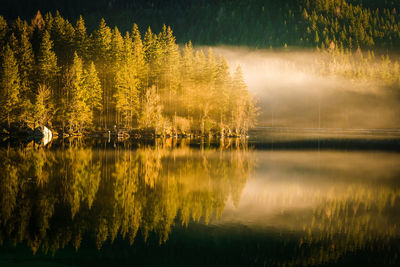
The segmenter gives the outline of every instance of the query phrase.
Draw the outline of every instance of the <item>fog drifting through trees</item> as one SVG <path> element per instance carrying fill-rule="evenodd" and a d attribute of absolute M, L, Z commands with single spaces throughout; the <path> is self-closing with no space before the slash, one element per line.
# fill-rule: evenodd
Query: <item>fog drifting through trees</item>
<path fill-rule="evenodd" d="M 240 64 L 242 67 L 245 81 L 248 85 L 250 93 L 257 99 L 260 110 L 259 125 L 279 127 L 332 128 L 398 128 L 400 124 L 400 105 L 400 85 L 399 64 L 396 56 L 379 56 L 367 51 L 346 52 L 330 51 L 284 50 L 277 51 L 267 50 L 256 50 L 234 47 L 214 47 L 215 53 L 223 55 L 227 60 L 231 68 Z"/>

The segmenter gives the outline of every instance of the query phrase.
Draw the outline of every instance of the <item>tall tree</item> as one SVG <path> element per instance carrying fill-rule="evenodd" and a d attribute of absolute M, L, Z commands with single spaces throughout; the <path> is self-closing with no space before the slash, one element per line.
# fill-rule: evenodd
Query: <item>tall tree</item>
<path fill-rule="evenodd" d="M 26 121 L 30 119 L 30 111 L 33 103 L 35 99 L 34 95 L 35 95 L 33 88 L 34 85 L 32 81 L 34 80 L 34 57 L 32 45 L 29 39 L 27 28 L 24 28 L 21 33 L 17 51 L 16 56 L 19 66 L 19 70 L 21 82 L 21 95 L 20 100 L 21 114 L 20 112 L 21 119 Z"/>
<path fill-rule="evenodd" d="M 4 53 L 2 62 L 0 86 L 0 96 L 1 94 L 0 102 L 0 106 L 2 118 L 0 119 L 4 122 L 6 122 L 9 127 L 11 122 L 16 122 L 18 115 L 18 106 L 20 90 L 20 79 L 18 69 L 18 64 L 13 52 L 9 45 L 6 45 L 3 53 Z"/>
<path fill-rule="evenodd" d="M 218 57 L 217 62 L 217 68 L 215 84 L 215 90 L 212 99 L 213 113 L 219 125 L 220 130 L 225 131 L 228 126 L 227 119 L 229 114 L 228 113 L 230 107 L 229 104 L 229 88 L 231 88 L 231 77 L 229 71 L 229 67 L 227 61 L 222 57 Z"/>
<path fill-rule="evenodd" d="M 129 64 L 125 63 L 121 67 L 116 73 L 114 84 L 116 89 L 114 96 L 116 105 L 117 116 L 118 120 L 123 126 L 128 128 L 132 128 L 134 120 L 137 116 L 139 111 L 139 97 L 137 87 L 138 81 L 136 77 L 135 73 L 133 73 L 129 67 Z"/>
<path fill-rule="evenodd" d="M 58 60 L 60 64 L 68 64 L 72 61 L 73 57 L 74 47 L 74 40 L 75 30 L 69 21 L 63 18 L 58 11 L 57 11 L 54 17 L 51 21 L 51 25 L 47 24 L 46 26 L 51 29 L 49 29 L 50 34 L 51 38 L 54 42 L 54 46 L 53 50 L 54 50 L 57 56 Z"/>
<path fill-rule="evenodd" d="M 89 55 L 88 56 L 89 48 L 89 41 L 85 24 L 84 20 L 81 15 L 76 23 L 74 34 L 74 47 L 80 57 L 87 59 Z"/>
<path fill-rule="evenodd" d="M 133 41 L 132 39 L 134 61 L 136 66 L 136 70 L 137 78 L 139 81 L 138 88 L 141 96 L 143 96 L 145 88 L 149 87 L 148 86 L 147 77 L 147 71 L 145 59 L 145 53 L 142 40 L 140 32 L 137 25 L 135 24 L 134 23 L 132 31 L 132 35 Z"/>
<path fill-rule="evenodd" d="M 0 48 L 1 46 L 2 48 L 6 41 L 6 37 L 8 30 L 7 22 L 6 21 L 3 16 L 0 16 Z"/>
<path fill-rule="evenodd" d="M 94 112 L 101 113 L 102 105 L 102 89 L 101 85 L 95 65 L 93 62 L 91 62 L 88 69 L 84 70 L 84 87 L 86 88 L 87 92 L 87 104 L 90 108 L 92 116 L 94 116 Z"/>
<path fill-rule="evenodd" d="M 81 133 L 84 129 L 92 124 L 92 116 L 90 108 L 88 104 L 89 93 L 88 92 L 88 88 L 85 87 L 85 82 L 83 72 L 83 62 L 81 58 L 80 58 L 75 51 L 73 63 L 69 71 L 71 76 L 71 81 L 69 89 L 69 102 L 66 113 L 67 126 L 70 132 L 75 132 Z"/>
<path fill-rule="evenodd" d="M 97 29 L 94 34 L 92 43 L 93 45 L 92 49 L 92 53 L 95 63 L 98 68 L 100 80 L 102 84 L 103 92 L 103 111 L 102 118 L 104 123 L 104 127 L 107 128 L 107 125 L 112 119 L 110 115 L 110 105 L 112 102 L 112 96 L 113 96 L 110 92 L 112 88 L 112 74 L 109 69 L 112 34 L 110 28 L 106 24 L 104 19 L 101 19 L 100 23 Z"/>
<path fill-rule="evenodd" d="M 38 83 L 42 83 L 54 90 L 52 87 L 55 87 L 56 80 L 59 69 L 57 65 L 57 58 L 55 53 L 53 50 L 53 43 L 50 37 L 50 33 L 46 30 L 43 35 L 38 55 L 37 63 L 38 69 L 38 79 L 39 79 Z"/>
<path fill-rule="evenodd" d="M 232 93 L 231 92 L 230 106 L 232 114 L 231 120 L 233 128 L 236 134 L 239 135 L 247 134 L 249 127 L 253 126 L 256 113 L 253 103 L 249 94 L 247 86 L 244 81 L 242 69 L 239 64 L 233 76 Z"/>

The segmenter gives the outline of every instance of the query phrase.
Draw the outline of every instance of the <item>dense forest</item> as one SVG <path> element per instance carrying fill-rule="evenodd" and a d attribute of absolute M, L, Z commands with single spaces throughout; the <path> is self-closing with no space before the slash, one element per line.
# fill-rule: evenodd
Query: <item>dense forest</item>
<path fill-rule="evenodd" d="M 82 16 L 73 25 L 56 11 L 55 15 L 48 13 L 43 17 L 40 12 L 29 22 L 19 19 L 9 23 L 0 16 L 0 48 L 2 52 L 0 80 L 1 110 L 0 121 L 9 128 L 13 124 L 22 124 L 31 127 L 46 125 L 61 131 L 75 134 L 87 131 L 121 128 L 126 129 L 150 129 L 158 133 L 180 133 L 244 135 L 254 122 L 256 110 L 252 99 L 244 82 L 241 68 L 237 68 L 232 77 L 225 59 L 214 55 L 212 50 L 205 51 L 193 48 L 190 42 L 181 48 L 177 45 L 171 28 L 164 25 L 158 34 L 152 32 L 150 26 L 143 36 L 135 23 L 131 30 L 121 34 L 117 27 L 111 29 L 102 18 L 96 30 L 88 34 Z"/>
<path fill-rule="evenodd" d="M 221 0 L 217 1 L 209 0 L 174 0 L 170 1 L 154 0 L 149 1 L 139 0 L 91 0 L 85 1 L 71 0 L 63 3 L 53 0 L 35 0 L 29 1 L 19 0 L 7 1 L 0 8 L 1 13 L 7 15 L 9 19 L 15 19 L 19 16 L 28 19 L 38 8 L 46 12 L 59 10 L 72 21 L 76 20 L 80 14 L 84 14 L 90 29 L 95 29 L 101 17 L 106 17 L 111 25 L 116 25 L 124 31 L 130 30 L 132 21 L 136 22 L 143 31 L 148 25 L 157 30 L 162 30 L 162 25 L 172 25 L 178 39 L 182 44 L 191 40 L 196 44 L 213 45 L 219 44 L 232 45 L 243 45 L 257 47 L 281 47 L 290 46 L 313 47 L 326 47 L 333 44 L 347 48 L 385 48 L 390 49 L 400 47 L 400 0 L 289 0 L 280 1 L 268 0 Z"/>

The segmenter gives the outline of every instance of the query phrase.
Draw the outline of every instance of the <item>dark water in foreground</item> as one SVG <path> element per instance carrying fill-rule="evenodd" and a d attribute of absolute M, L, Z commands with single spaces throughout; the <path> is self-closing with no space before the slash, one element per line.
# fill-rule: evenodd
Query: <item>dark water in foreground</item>
<path fill-rule="evenodd" d="M 260 135 L 258 131 L 247 143 L 236 140 L 213 141 L 162 140 L 138 143 L 116 143 L 105 140 L 74 140 L 54 141 L 44 148 L 34 144 L 2 144 L 0 150 L 0 266 L 290 266 L 399 266 L 400 259 L 400 138 L 374 135 L 336 135 L 278 132 Z"/>

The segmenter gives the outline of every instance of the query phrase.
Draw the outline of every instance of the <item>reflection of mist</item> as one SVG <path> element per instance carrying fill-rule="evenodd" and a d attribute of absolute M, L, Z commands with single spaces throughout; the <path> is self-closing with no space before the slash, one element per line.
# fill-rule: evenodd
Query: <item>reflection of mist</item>
<path fill-rule="evenodd" d="M 399 178 L 400 174 L 400 155 L 395 153 L 371 152 L 329 152 L 274 151 L 258 152 L 256 158 L 259 166 L 255 169 L 253 179 L 249 180 L 243 192 L 240 204 L 237 208 L 231 207 L 226 210 L 220 223 L 230 222 L 239 222 L 247 225 L 270 226 L 300 230 L 304 226 L 298 223 L 303 219 L 303 223 L 308 224 L 317 209 L 330 214 L 331 204 L 353 210 L 349 215 L 342 214 L 335 219 L 342 220 L 352 220 L 367 213 L 382 224 L 393 223 L 397 225 L 399 221 L 394 221 L 388 214 L 382 215 L 383 211 L 393 210 L 394 205 L 398 205 L 400 198 Z M 355 214 L 354 209 L 361 206 L 367 209 L 366 213 Z M 320 157 L 320 163 L 316 163 Z"/>
<path fill-rule="evenodd" d="M 400 124 L 400 90 L 385 87 L 380 81 L 371 78 L 361 84 L 345 78 L 333 78 L 315 74 L 319 72 L 318 67 L 315 63 L 319 56 L 317 52 L 302 52 L 290 51 L 274 52 L 263 50 L 251 50 L 232 48 L 216 47 L 214 53 L 221 54 L 227 58 L 228 62 L 233 68 L 240 63 L 242 67 L 245 80 L 251 92 L 258 98 L 261 114 L 258 124 L 266 126 L 304 127 L 341 128 L 398 128 Z"/>

